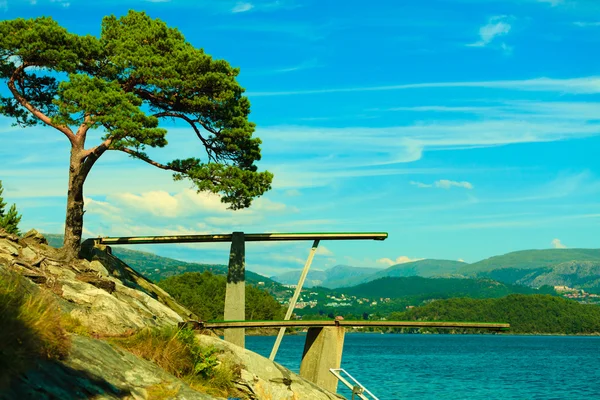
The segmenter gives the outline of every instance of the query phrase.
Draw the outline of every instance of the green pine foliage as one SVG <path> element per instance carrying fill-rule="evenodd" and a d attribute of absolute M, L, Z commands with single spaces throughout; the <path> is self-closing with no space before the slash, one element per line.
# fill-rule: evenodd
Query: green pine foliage
<path fill-rule="evenodd" d="M 214 275 L 207 271 L 203 273 L 193 272 L 171 277 L 159 282 L 158 285 L 166 291 L 180 303 L 199 316 L 201 320 L 223 320 L 226 285 L 226 276 Z M 251 285 L 246 285 L 246 298 L 245 302 L 246 312 L 246 320 L 276 320 L 283 319 L 284 313 L 281 304 L 265 291 Z"/>
<path fill-rule="evenodd" d="M 2 200 L 4 200 L 2 196 L 3 192 L 2 181 L 0 181 L 0 227 L 6 231 L 11 234 L 17 235 L 21 234 L 18 228 L 22 215 L 21 217 L 18 212 L 15 204 L 13 204 L 7 212 L 5 208 L 7 204 Z"/>

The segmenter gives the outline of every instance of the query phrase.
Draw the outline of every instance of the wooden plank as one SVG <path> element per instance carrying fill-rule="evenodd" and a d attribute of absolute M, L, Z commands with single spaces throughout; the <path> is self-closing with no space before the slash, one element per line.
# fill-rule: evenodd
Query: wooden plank
<path fill-rule="evenodd" d="M 294 320 L 289 321 L 219 321 L 199 322 L 200 326 L 204 328 L 211 329 L 242 327 L 246 328 L 269 327 L 279 328 L 282 327 L 322 327 L 333 326 L 356 327 L 363 327 L 367 326 L 376 327 L 395 327 L 418 328 L 428 327 L 431 328 L 456 328 L 479 329 L 501 330 L 510 328 L 510 324 L 506 323 L 490 323 L 468 322 L 436 321 L 390 321 L 386 320 L 374 321 L 365 321 L 359 320 L 355 321 L 345 320 L 338 321 L 332 320 L 318 320 L 314 321 Z"/>
<path fill-rule="evenodd" d="M 279 241 L 322 240 L 385 240 L 389 235 L 384 232 L 336 232 L 332 233 L 255 233 L 245 234 L 245 242 L 262 241 Z M 110 245 L 137 244 L 153 244 L 186 243 L 221 242 L 232 242 L 232 234 L 206 234 L 204 235 L 186 235 L 164 236 L 147 236 L 125 237 L 105 237 L 89 239 L 99 244 Z"/>

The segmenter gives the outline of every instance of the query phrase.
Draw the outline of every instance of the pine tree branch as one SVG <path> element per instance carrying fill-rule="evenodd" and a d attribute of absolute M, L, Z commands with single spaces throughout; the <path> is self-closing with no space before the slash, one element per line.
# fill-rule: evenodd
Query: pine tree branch
<path fill-rule="evenodd" d="M 186 171 L 182 169 L 177 168 L 154 161 L 144 154 L 128 148 L 116 148 L 111 150 L 116 150 L 124 152 L 149 164 L 161 169 L 166 170 L 174 171 L 180 173 L 186 173 Z"/>
<path fill-rule="evenodd" d="M 188 123 L 192 128 L 205 147 L 209 160 L 215 162 L 217 161 L 214 155 L 214 153 L 216 150 L 202 135 L 200 131 L 196 125 L 197 122 L 206 130 L 211 133 L 216 134 L 217 132 L 212 129 L 199 121 L 196 121 L 195 121 L 183 114 L 169 111 L 154 114 L 153 116 L 158 118 L 165 117 L 178 118 L 182 119 Z"/>
<path fill-rule="evenodd" d="M 7 84 L 11 92 L 17 101 L 37 118 L 46 124 L 62 132 L 69 140 L 72 144 L 76 141 L 76 137 L 68 126 L 55 124 L 51 120 L 48 116 L 28 102 L 26 98 L 17 90 L 15 83 L 18 79 L 22 78 L 22 74 L 25 68 L 32 65 L 24 63 L 16 69 Z"/>

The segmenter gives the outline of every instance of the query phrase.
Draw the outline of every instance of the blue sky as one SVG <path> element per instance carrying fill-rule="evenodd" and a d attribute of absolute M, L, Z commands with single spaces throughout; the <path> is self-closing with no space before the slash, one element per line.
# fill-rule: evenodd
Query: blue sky
<path fill-rule="evenodd" d="M 341 264 L 384 268 L 397 261 L 421 258 L 461 259 L 470 262 L 520 249 L 563 247 L 599 247 L 600 209 L 600 123 L 600 2 L 589 0 L 531 0 L 323 1 L 276 0 L 258 1 L 160 1 L 0 0 L 0 19 L 50 15 L 74 33 L 98 35 L 102 16 L 109 14 L 123 15 L 129 9 L 142 10 L 180 29 L 189 42 L 241 68 L 240 80 L 252 103 L 251 119 L 257 123 L 257 136 L 263 140 L 263 158 L 259 167 L 275 173 L 273 189 L 246 211 L 227 212 L 215 196 L 197 195 L 187 183 L 172 182 L 170 174 L 117 154 L 107 154 L 97 163 L 86 184 L 86 235 L 98 235 L 294 231 L 388 231 L 387 242 L 326 242 L 314 262 L 316 269 Z M 8 119 L 0 118 L 0 178 L 4 183 L 6 200 L 17 203 L 23 214 L 22 228 L 54 233 L 63 231 L 69 145 L 60 133 L 44 128 L 21 129 L 11 127 Z M 302 266 L 310 243 L 277 244 L 248 244 L 247 268 L 266 275 Z M 227 244 L 140 247 L 184 260 L 227 263 Z M 184 126 L 171 126 L 168 148 L 152 154 L 164 161 L 203 153 L 199 144 Z"/>

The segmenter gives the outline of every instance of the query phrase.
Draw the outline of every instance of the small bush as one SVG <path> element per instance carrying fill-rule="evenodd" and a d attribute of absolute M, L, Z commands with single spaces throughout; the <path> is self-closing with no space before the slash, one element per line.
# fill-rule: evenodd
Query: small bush
<path fill-rule="evenodd" d="M 67 356 L 70 348 L 70 340 L 68 335 L 61 325 L 61 312 L 56 302 L 49 294 L 29 288 L 25 285 L 24 278 L 12 273 L 0 271 L 0 387 L 8 384 L 13 377 L 25 371 L 38 359 L 61 359 Z"/>
<path fill-rule="evenodd" d="M 168 372 L 181 379 L 196 390 L 208 393 L 212 395 L 224 396 L 236 394 L 233 382 L 240 376 L 240 368 L 228 361 L 221 363 L 217 357 L 218 351 L 213 347 L 201 347 L 195 337 L 194 331 L 187 329 L 178 329 L 173 327 L 158 329 L 144 329 L 129 337 L 123 338 L 115 338 L 109 339 L 112 343 L 142 358 L 152 361 Z"/>

